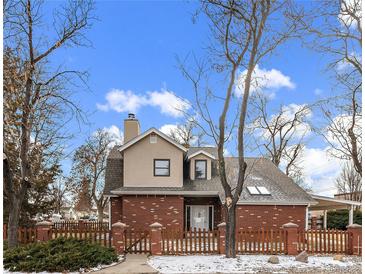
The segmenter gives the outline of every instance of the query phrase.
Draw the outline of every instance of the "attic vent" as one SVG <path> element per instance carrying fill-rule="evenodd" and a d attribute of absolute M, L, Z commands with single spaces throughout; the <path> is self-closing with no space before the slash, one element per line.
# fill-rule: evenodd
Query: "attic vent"
<path fill-rule="evenodd" d="M 151 133 L 150 136 L 150 143 L 152 144 L 157 143 L 157 135 L 155 133 Z"/>
<path fill-rule="evenodd" d="M 257 187 L 253 186 L 248 186 L 247 188 L 250 194 L 253 195 L 271 195 L 271 194 L 266 187 L 260 186 Z"/>

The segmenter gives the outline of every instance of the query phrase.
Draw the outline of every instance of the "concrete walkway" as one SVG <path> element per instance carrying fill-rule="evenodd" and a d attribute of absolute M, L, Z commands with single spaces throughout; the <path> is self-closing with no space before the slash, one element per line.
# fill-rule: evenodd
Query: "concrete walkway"
<path fill-rule="evenodd" d="M 97 271 L 94 273 L 105 274 L 153 274 L 151 273 L 156 274 L 159 272 L 147 264 L 147 255 L 145 254 L 127 254 L 125 261 L 117 265 Z"/>

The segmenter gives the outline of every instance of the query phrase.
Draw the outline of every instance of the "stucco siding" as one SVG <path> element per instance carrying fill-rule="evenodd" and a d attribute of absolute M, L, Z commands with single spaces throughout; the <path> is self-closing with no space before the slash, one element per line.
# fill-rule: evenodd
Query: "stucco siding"
<path fill-rule="evenodd" d="M 178 148 L 157 135 L 157 143 L 150 143 L 150 137 L 149 135 L 144 138 L 124 151 L 124 187 L 181 187 L 183 184 L 183 151 Z M 154 176 L 154 159 L 170 159 L 170 176 L 162 177 L 164 176 Z"/>

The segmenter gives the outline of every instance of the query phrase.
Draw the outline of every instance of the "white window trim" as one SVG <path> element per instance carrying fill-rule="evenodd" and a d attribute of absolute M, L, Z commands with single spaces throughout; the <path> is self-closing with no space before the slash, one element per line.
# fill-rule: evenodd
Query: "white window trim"
<path fill-rule="evenodd" d="M 185 205 L 185 223 L 184 228 L 185 226 L 185 231 L 188 231 L 187 222 L 187 217 L 188 219 L 187 212 L 187 208 L 189 207 L 191 208 L 193 206 L 207 206 L 208 208 L 212 208 L 212 219 L 211 226 L 212 224 L 212 230 L 214 230 L 214 205 L 203 205 L 195 204 L 193 205 Z M 209 217 L 209 209 L 208 211 L 208 219 Z M 191 214 L 191 210 L 190 208 L 190 212 Z M 191 219 L 190 222 L 191 224 Z M 210 224 L 208 225 L 209 226 L 210 226 Z M 209 227 L 208 228 L 209 231 Z"/>

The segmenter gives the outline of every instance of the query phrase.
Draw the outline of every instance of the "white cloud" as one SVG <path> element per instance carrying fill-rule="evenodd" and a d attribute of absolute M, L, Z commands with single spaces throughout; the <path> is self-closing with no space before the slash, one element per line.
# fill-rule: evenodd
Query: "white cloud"
<path fill-rule="evenodd" d="M 353 16 L 352 17 L 351 13 L 355 14 L 356 17 L 360 18 L 360 22 L 362 18 L 361 9 L 362 1 L 360 0 L 343 0 L 345 1 L 341 1 L 341 10 L 339 14 L 338 13 L 338 18 L 340 22 L 343 26 L 346 26 L 352 28 L 357 28 L 357 23 Z"/>
<path fill-rule="evenodd" d="M 301 163 L 299 164 L 303 169 L 304 183 L 308 185 L 312 188 L 314 194 L 323 195 L 334 195 L 337 191 L 335 185 L 336 178 L 340 175 L 341 171 L 341 166 L 343 162 L 339 159 L 330 156 L 328 152 L 329 147 L 321 148 L 312 148 L 304 147 L 303 152 L 303 157 Z"/>
<path fill-rule="evenodd" d="M 291 80 L 289 76 L 284 75 L 281 71 L 274 69 L 268 70 L 264 69 L 260 69 L 259 65 L 257 65 L 254 70 L 251 83 L 251 92 L 266 91 L 264 92 L 271 91 L 271 96 L 275 96 L 275 91 L 281 88 L 295 89 L 295 84 Z M 237 78 L 235 92 L 236 96 L 242 96 L 244 89 L 244 83 L 247 72 L 247 70 L 242 71 Z"/>
<path fill-rule="evenodd" d="M 177 131 L 177 127 L 178 128 L 176 124 L 166 124 L 162 126 L 162 128 L 161 126 L 159 130 L 165 134 L 168 135 L 170 135 L 172 131 L 173 132 Z"/>
<path fill-rule="evenodd" d="M 314 94 L 318 96 L 322 94 L 323 92 L 323 90 L 318 88 L 317 87 L 314 91 Z"/>
<path fill-rule="evenodd" d="M 272 131 L 277 127 L 282 125 L 283 127 L 282 133 L 288 130 L 292 133 L 292 137 L 296 139 L 309 136 L 311 132 L 311 127 L 307 121 L 312 117 L 312 111 L 308 108 L 306 104 L 290 104 L 282 107 L 282 115 L 278 120 L 278 115 L 276 114 L 271 115 L 269 120 L 269 124 Z M 267 139 L 271 137 L 271 135 L 268 129 L 264 129 L 259 126 L 264 123 L 257 120 L 250 126 L 253 130 L 256 130 L 256 136 L 261 136 Z M 302 111 L 301 115 L 298 116 L 298 120 L 292 129 L 290 129 L 291 125 L 288 121 L 293 121 L 294 117 L 297 112 Z M 279 138 L 279 131 L 277 134 L 277 138 Z"/>
<path fill-rule="evenodd" d="M 143 95 L 137 94 L 130 90 L 126 91 L 117 89 L 113 89 L 108 92 L 105 98 L 107 102 L 104 104 L 96 104 L 98 110 L 105 111 L 113 110 L 119 112 L 131 112 L 136 113 L 141 107 L 146 106 L 151 106 L 158 107 L 162 113 L 174 117 L 179 117 L 183 116 L 183 111 L 190 109 L 190 104 L 188 100 L 176 96 L 173 92 L 165 90 L 148 92 Z"/>
<path fill-rule="evenodd" d="M 155 106 L 160 108 L 161 113 L 169 115 L 175 117 L 179 117 L 183 116 L 184 112 L 190 108 L 190 103 L 185 99 L 181 98 L 177 96 L 173 93 L 169 91 L 165 90 L 160 91 L 162 92 L 155 91 L 151 92 L 148 93 L 149 97 L 148 101 L 151 106 Z"/>
<path fill-rule="evenodd" d="M 111 147 L 115 145 L 119 145 L 123 144 L 123 132 L 115 125 L 111 125 L 113 126 L 103 128 L 103 131 L 108 133 L 112 140 Z"/>

